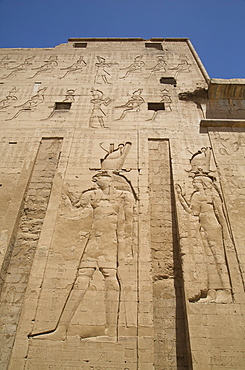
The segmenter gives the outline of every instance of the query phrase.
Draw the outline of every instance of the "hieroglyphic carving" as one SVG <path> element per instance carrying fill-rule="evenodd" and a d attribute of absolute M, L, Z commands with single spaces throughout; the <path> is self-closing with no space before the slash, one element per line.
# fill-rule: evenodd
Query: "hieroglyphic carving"
<path fill-rule="evenodd" d="M 141 96 L 143 89 L 137 89 L 137 90 L 133 92 L 132 96 L 130 98 L 125 104 L 118 106 L 114 107 L 117 108 L 124 108 L 122 113 L 120 117 L 116 120 L 120 120 L 124 118 L 128 112 L 139 112 L 141 104 L 144 103 L 144 100 L 142 96 Z"/>
<path fill-rule="evenodd" d="M 37 70 L 37 72 L 32 76 L 28 78 L 30 79 L 38 75 L 39 74 L 46 72 L 50 72 L 51 71 L 56 67 L 58 66 L 57 57 L 58 56 L 50 56 L 50 57 L 46 62 L 45 60 L 44 64 L 39 67 L 33 68 L 31 69 L 33 70 Z"/>
<path fill-rule="evenodd" d="M 98 56 L 97 57 L 98 62 L 94 63 L 97 68 L 97 70 L 94 82 L 96 84 L 102 84 L 102 83 L 106 84 L 110 84 L 112 83 L 108 81 L 108 76 L 110 76 L 110 74 L 107 70 L 107 68 L 109 68 L 113 66 L 114 65 L 118 65 L 118 63 L 110 63 L 106 62 L 105 58 Z"/>
<path fill-rule="evenodd" d="M 166 69 L 167 65 L 163 56 L 158 56 L 157 61 L 158 59 L 157 64 L 152 67 L 148 68 L 146 68 L 146 70 L 150 70 L 150 75 L 147 77 L 145 78 L 151 78 L 153 74 L 154 74 L 158 72 L 166 72 Z"/>
<path fill-rule="evenodd" d="M 8 95 L 6 95 L 5 99 L 1 100 L 0 103 L 0 110 L 6 108 L 10 106 L 17 100 L 19 99 L 14 95 L 18 90 L 14 87 L 9 91 Z"/>
<path fill-rule="evenodd" d="M 44 92 L 45 92 L 47 88 L 45 87 L 43 88 L 38 90 L 37 94 L 33 96 L 28 100 L 24 103 L 18 106 L 15 106 L 15 108 L 20 108 L 15 114 L 12 118 L 5 120 L 7 121 L 11 120 L 15 118 L 22 112 L 27 111 L 31 111 L 40 104 L 44 101 Z"/>
<path fill-rule="evenodd" d="M 233 249 L 233 242 L 228 227 L 226 213 L 222 196 L 218 186 L 214 178 L 210 174 L 209 164 L 210 160 L 210 148 L 203 148 L 204 149 L 192 156 L 191 163 L 192 169 L 190 171 L 194 177 L 192 182 L 194 189 L 188 202 L 185 198 L 180 185 L 176 184 L 176 192 L 179 200 L 184 210 L 188 213 L 196 231 L 195 240 L 201 240 L 202 248 L 203 266 L 207 274 L 204 287 L 203 281 L 198 283 L 202 286 L 201 290 L 189 297 L 189 301 L 226 303 L 232 302 L 232 294 L 230 278 L 227 263 L 226 251 Z M 200 273 L 199 276 L 204 275 Z"/>
<path fill-rule="evenodd" d="M 118 78 L 121 79 L 125 79 L 130 75 L 135 72 L 141 72 L 143 67 L 145 66 L 145 62 L 143 61 L 142 60 L 142 55 L 135 57 L 133 63 L 128 66 L 124 68 L 120 68 L 120 70 L 126 70 L 126 72 L 124 76 Z"/>
<path fill-rule="evenodd" d="M 174 75 L 175 79 L 180 73 L 186 72 L 190 72 L 190 68 L 191 64 L 189 63 L 188 62 L 187 57 L 184 55 L 180 55 L 180 63 L 178 63 L 178 65 L 172 68 L 169 68 L 169 70 L 171 70 L 176 71 Z"/>
<path fill-rule="evenodd" d="M 32 61 L 35 57 L 36 56 L 33 56 L 26 58 L 23 63 L 20 64 L 14 67 L 10 68 L 7 69 L 12 71 L 6 76 L 1 77 L 2 79 L 6 79 L 11 76 L 14 75 L 19 72 L 23 72 L 27 70 L 29 66 L 31 66 L 33 64 Z"/>
<path fill-rule="evenodd" d="M 104 94 L 102 91 L 93 89 L 92 87 L 91 92 L 93 97 L 90 101 L 93 105 L 92 111 L 91 114 L 89 121 L 89 126 L 93 128 L 98 127 L 94 125 L 95 122 L 99 123 L 100 127 L 107 128 L 104 123 L 104 118 L 106 115 L 104 111 L 102 110 L 101 106 L 103 105 L 107 106 L 111 103 L 111 99 L 109 98 L 104 98 Z"/>
<path fill-rule="evenodd" d="M 61 77 L 59 78 L 61 79 L 67 76 L 69 73 L 74 72 L 82 71 L 83 69 L 87 64 L 84 60 L 83 58 L 85 57 L 81 56 L 80 56 L 78 60 L 70 66 L 65 68 L 62 68 L 60 69 L 66 71 L 64 75 Z"/>
<path fill-rule="evenodd" d="M 77 334 L 84 338 L 101 336 L 105 336 L 112 340 L 117 340 L 119 312 L 119 307 L 121 292 L 121 283 L 118 274 L 118 254 L 120 249 L 124 256 L 124 260 L 133 258 L 132 244 L 133 212 L 135 199 L 131 185 L 124 176 L 120 175 L 118 169 L 122 167 L 126 154 L 129 150 L 131 143 L 126 143 L 124 147 L 128 150 L 121 154 L 121 161 L 119 165 L 118 158 L 103 159 L 105 160 L 107 171 L 102 170 L 93 176 L 93 180 L 98 187 L 90 189 L 84 191 L 79 198 L 69 191 L 68 185 L 64 189 L 63 198 L 64 204 L 62 215 L 63 218 L 76 221 L 79 220 L 81 224 L 81 228 L 79 232 L 79 237 L 85 247 L 81 251 L 76 275 L 68 296 L 63 307 L 55 329 L 50 331 L 39 333 L 34 333 L 29 336 L 37 339 L 60 340 L 65 340 L 68 334 L 68 327 L 80 304 L 81 304 L 96 270 L 102 274 L 104 283 L 105 318 L 106 322 L 100 326 L 94 326 L 91 331 L 80 328 Z M 83 230 L 83 224 L 87 219 L 91 219 L 90 230 L 88 231 Z"/>

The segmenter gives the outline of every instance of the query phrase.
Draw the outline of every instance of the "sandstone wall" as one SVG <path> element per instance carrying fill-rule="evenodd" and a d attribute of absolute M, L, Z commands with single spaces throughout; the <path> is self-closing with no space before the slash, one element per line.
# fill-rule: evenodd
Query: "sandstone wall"
<path fill-rule="evenodd" d="M 244 150 L 245 146 L 244 123 L 244 80 L 210 80 L 189 39 L 69 39 L 68 43 L 45 49 L 0 49 L 0 148 L 1 152 L 0 221 L 1 304 L 0 309 L 0 339 L 1 369 L 82 369 L 86 370 L 243 369 L 245 365 L 244 346 L 244 198 Z"/>

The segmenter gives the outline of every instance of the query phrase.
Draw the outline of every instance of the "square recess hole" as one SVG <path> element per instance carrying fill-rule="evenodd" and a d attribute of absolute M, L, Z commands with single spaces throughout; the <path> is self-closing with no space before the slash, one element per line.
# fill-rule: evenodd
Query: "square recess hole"
<path fill-rule="evenodd" d="M 58 110 L 70 110 L 71 106 L 72 103 L 70 102 L 56 102 L 55 104 L 55 108 L 53 109 Z"/>
<path fill-rule="evenodd" d="M 153 111 L 165 110 L 165 106 L 163 102 L 159 102 L 155 103 L 148 103 L 148 110 L 155 110 Z"/>
<path fill-rule="evenodd" d="M 162 45 L 161 43 L 145 43 L 145 47 L 148 48 L 154 48 L 158 50 L 163 50 Z"/>
<path fill-rule="evenodd" d="M 73 47 L 78 48 L 86 48 L 87 47 L 87 43 L 77 42 L 78 43 L 74 43 L 73 46 Z"/>
<path fill-rule="evenodd" d="M 176 87 L 177 82 L 175 78 L 173 77 L 163 77 L 160 79 L 160 83 L 165 84 L 170 84 L 175 86 Z"/>

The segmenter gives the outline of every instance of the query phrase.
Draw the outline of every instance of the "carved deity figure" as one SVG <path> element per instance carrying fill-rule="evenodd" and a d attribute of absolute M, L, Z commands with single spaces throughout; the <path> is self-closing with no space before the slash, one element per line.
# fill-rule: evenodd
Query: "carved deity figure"
<path fill-rule="evenodd" d="M 158 56 L 158 60 L 156 65 L 150 68 L 145 68 L 148 70 L 150 70 L 150 75 L 146 78 L 151 78 L 154 73 L 161 72 L 163 73 L 167 71 L 166 70 L 167 65 L 165 61 L 163 56 Z"/>
<path fill-rule="evenodd" d="M 121 288 L 117 271 L 118 267 L 118 256 L 119 246 L 123 247 L 123 253 L 126 258 L 132 258 L 132 229 L 133 217 L 134 197 L 129 185 L 124 178 L 110 171 L 103 171 L 94 175 L 93 180 L 97 185 L 97 189 L 91 189 L 83 192 L 79 200 L 75 203 L 73 198 L 67 191 L 67 197 L 70 199 L 71 211 L 73 207 L 74 215 L 78 212 L 79 216 L 73 216 L 81 219 L 81 230 L 83 225 L 82 220 L 92 216 L 92 223 L 90 232 L 83 235 L 82 229 L 79 234 L 87 239 L 79 264 L 75 280 L 62 311 L 55 330 L 49 332 L 35 334 L 30 336 L 38 339 L 59 340 L 65 340 L 67 333 L 68 327 L 90 285 L 90 283 L 96 270 L 99 270 L 103 277 L 104 282 L 105 298 L 106 322 L 104 326 L 95 329 L 95 332 L 88 333 L 85 335 L 78 333 L 82 337 L 105 336 L 110 338 L 116 341 L 118 326 L 118 317 Z"/>
<path fill-rule="evenodd" d="M 125 144 L 121 143 L 118 146 L 116 150 L 114 147 L 114 143 L 110 144 L 109 150 L 107 150 L 102 147 L 102 142 L 100 145 L 101 148 L 107 152 L 106 156 L 102 159 L 101 160 L 101 170 L 109 170 L 113 169 L 116 171 L 120 171 L 122 168 L 125 159 L 129 151 L 132 144 L 131 142 L 126 142 Z"/>
<path fill-rule="evenodd" d="M 116 106 L 115 108 L 124 108 L 122 113 L 120 117 L 116 120 L 120 120 L 124 118 L 128 112 L 138 112 L 140 109 L 140 105 L 145 102 L 144 101 L 143 97 L 141 96 L 143 89 L 139 89 L 135 91 L 134 91 L 132 95 L 128 101 L 124 104 L 120 106 Z"/>
<path fill-rule="evenodd" d="M 16 87 L 15 87 L 10 91 L 9 91 L 8 95 L 4 99 L 0 101 L 0 110 L 3 109 L 4 109 L 10 106 L 17 100 L 19 99 L 14 95 L 17 91 Z"/>
<path fill-rule="evenodd" d="M 202 291 L 198 296 L 190 300 L 203 302 L 232 303 L 231 287 L 228 269 L 226 259 L 226 249 L 232 248 L 233 244 L 229 233 L 221 196 L 212 179 L 207 176 L 195 176 L 193 180 L 193 186 L 195 190 L 192 194 L 188 203 L 182 194 L 181 186 L 176 185 L 176 189 L 179 200 L 184 210 L 196 218 L 200 235 L 203 242 L 203 248 L 206 261 L 207 275 L 207 284 L 206 291 Z"/>
<path fill-rule="evenodd" d="M 144 61 L 142 61 L 142 57 L 143 57 L 142 55 L 134 58 L 134 60 L 132 64 L 125 68 L 121 68 L 120 70 L 127 70 L 124 76 L 120 77 L 120 79 L 125 79 L 131 74 L 135 72 L 140 72 L 145 65 Z"/>
<path fill-rule="evenodd" d="M 80 56 L 78 60 L 76 62 L 69 66 L 65 68 L 61 68 L 61 70 L 65 70 L 66 71 L 64 75 L 61 77 L 59 78 L 61 79 L 65 77 L 70 73 L 73 72 L 82 71 L 82 69 L 88 64 L 84 61 L 83 56 Z"/>
<path fill-rule="evenodd" d="M 38 92 L 28 100 L 24 103 L 14 107 L 16 108 L 20 108 L 15 115 L 11 118 L 10 119 L 6 119 L 6 121 L 11 120 L 17 117 L 21 112 L 28 111 L 32 111 L 33 109 L 44 101 L 44 92 L 45 92 L 47 88 L 45 87 L 43 88 L 38 90 Z"/>
<path fill-rule="evenodd" d="M 20 64 L 14 67 L 9 68 L 7 68 L 11 70 L 11 71 L 7 76 L 3 77 L 1 77 L 5 79 L 19 72 L 22 72 L 27 70 L 30 65 L 32 65 L 32 60 L 36 57 L 32 56 L 27 58 L 26 58 L 23 63 Z"/>
<path fill-rule="evenodd" d="M 36 76 L 41 73 L 46 72 L 48 72 L 52 70 L 56 67 L 58 66 L 57 57 L 58 56 L 50 56 L 49 60 L 45 61 L 43 65 L 39 66 L 41 67 L 32 68 L 32 70 L 37 70 L 37 72 L 32 76 L 28 78 L 30 79 Z"/>
<path fill-rule="evenodd" d="M 104 122 L 104 118 L 106 115 L 102 109 L 101 107 L 102 105 L 107 106 L 111 103 L 111 99 L 110 98 L 106 98 L 105 100 L 104 95 L 102 91 L 98 90 L 96 90 L 92 88 L 91 92 L 93 97 L 90 101 L 93 105 L 93 106 L 89 122 L 89 126 L 93 128 L 98 127 L 93 124 L 97 121 L 102 128 L 108 128 L 106 127 Z"/>
<path fill-rule="evenodd" d="M 190 72 L 190 68 L 191 64 L 188 63 L 186 56 L 181 56 L 181 58 L 180 63 L 176 66 L 172 68 L 169 69 L 175 71 L 176 71 L 174 75 L 174 77 L 176 77 L 181 73 L 186 72 Z"/>

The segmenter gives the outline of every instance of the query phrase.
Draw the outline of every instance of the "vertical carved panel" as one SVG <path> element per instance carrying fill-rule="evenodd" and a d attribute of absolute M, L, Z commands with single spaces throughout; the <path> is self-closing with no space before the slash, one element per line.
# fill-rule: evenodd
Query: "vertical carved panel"
<path fill-rule="evenodd" d="M 2 369 L 8 368 L 8 361 L 14 341 L 17 325 L 32 264 L 47 209 L 52 188 L 53 180 L 58 163 L 62 139 L 43 139 L 40 146 L 29 183 L 20 216 L 19 224 L 13 242 L 11 257 L 2 276 L 3 280 L 0 299 L 1 303 L 0 314 L 0 348 Z"/>
<path fill-rule="evenodd" d="M 153 285 L 154 327 L 155 356 L 154 363 L 156 370 L 160 370 L 164 368 L 186 369 L 191 367 L 188 363 L 188 350 L 185 320 L 183 295 L 182 294 L 182 275 L 180 265 L 178 250 L 178 244 L 176 232 L 175 209 L 173 195 L 173 190 L 168 140 L 149 140 L 149 170 L 150 192 L 150 217 L 152 268 Z"/>

